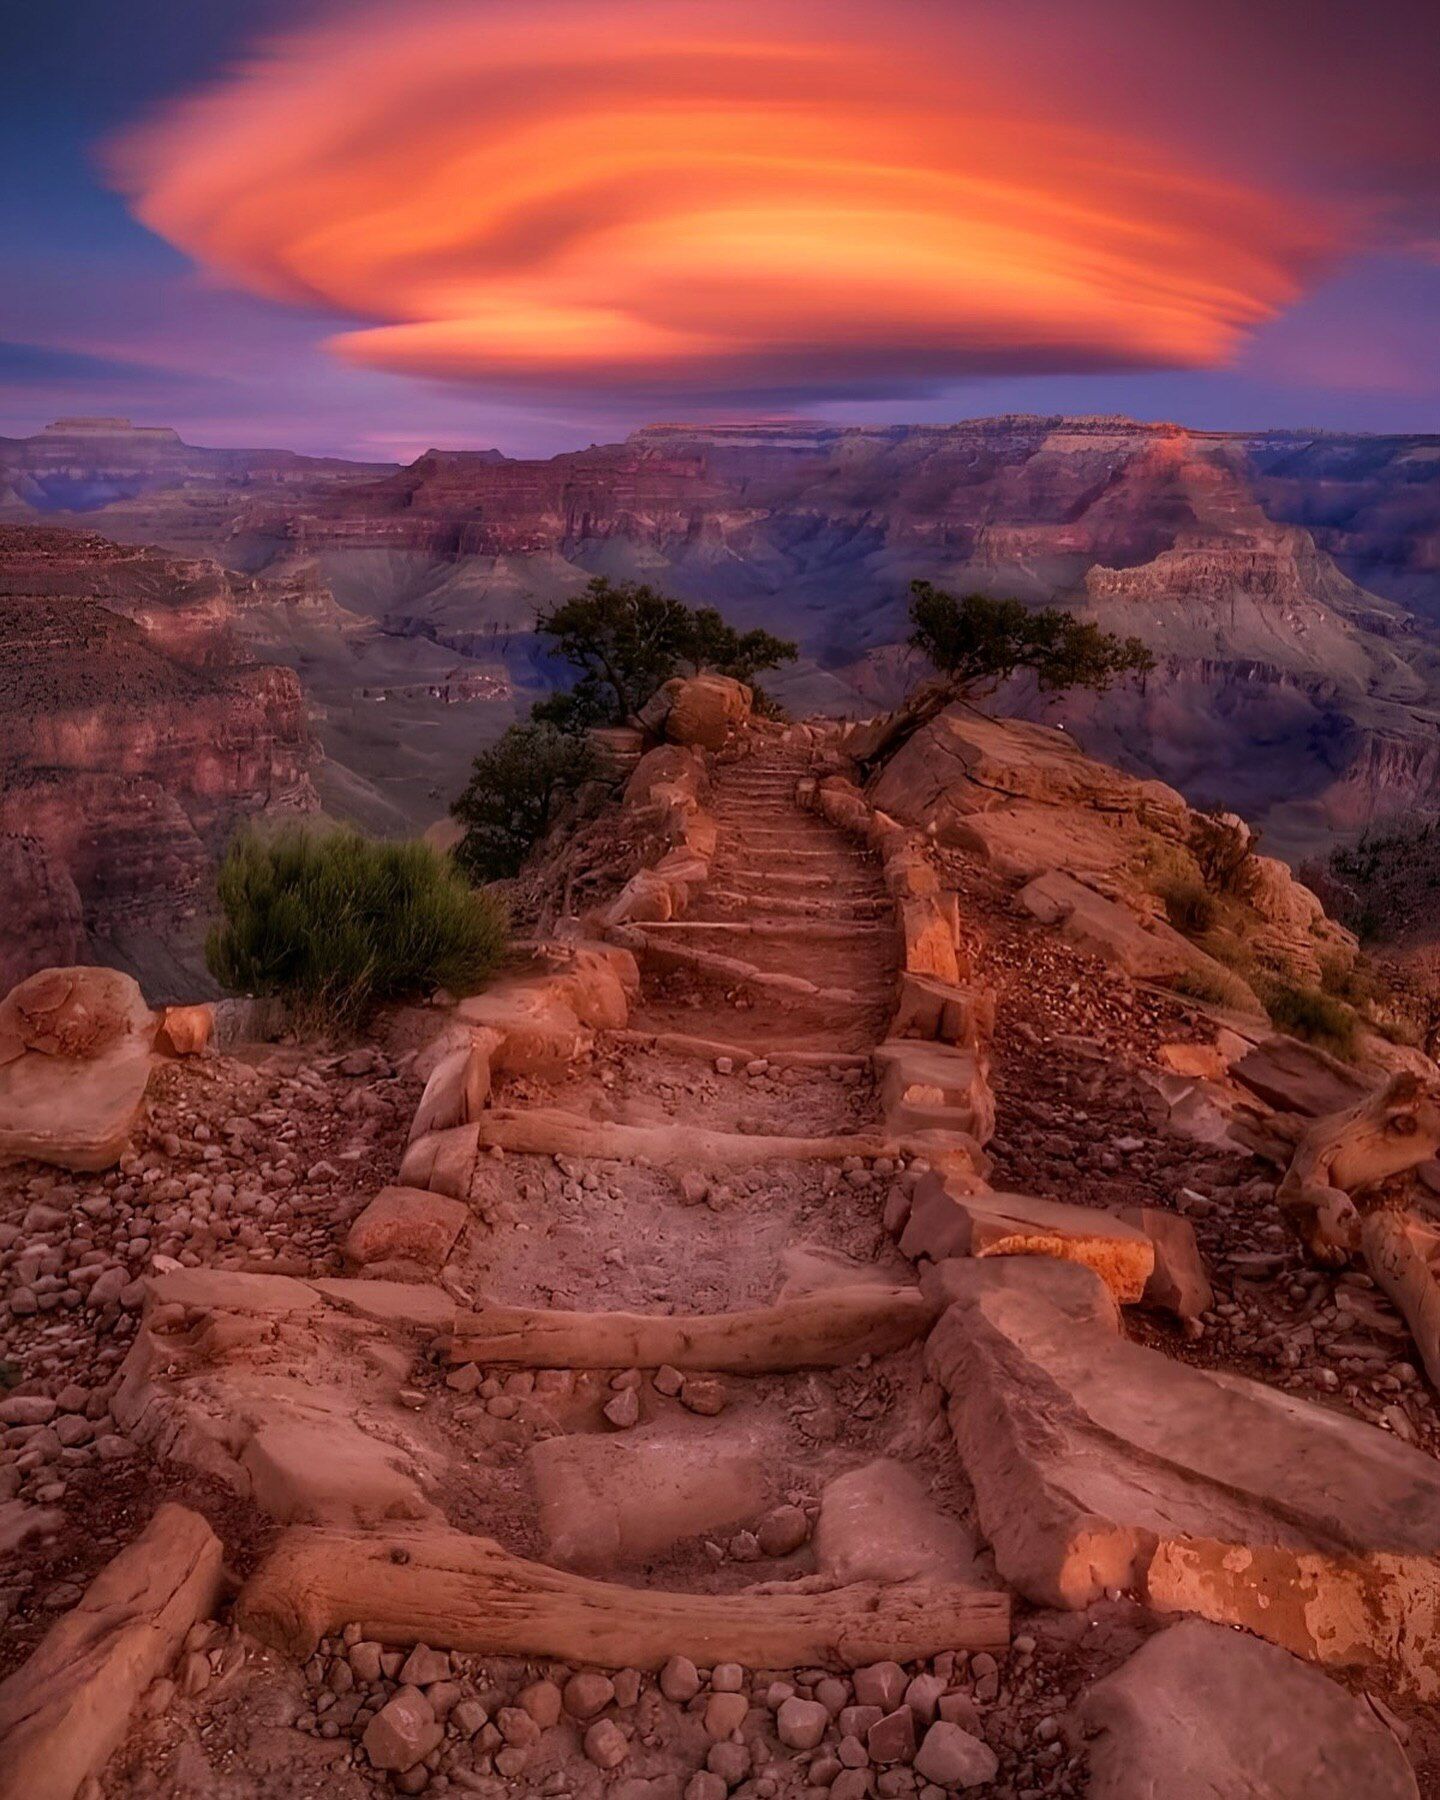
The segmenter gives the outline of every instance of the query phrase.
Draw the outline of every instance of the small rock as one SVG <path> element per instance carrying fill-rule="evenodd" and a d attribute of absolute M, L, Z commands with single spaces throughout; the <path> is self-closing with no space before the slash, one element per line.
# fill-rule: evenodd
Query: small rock
<path fill-rule="evenodd" d="M 792 1750 L 807 1750 L 817 1748 L 830 1724 L 830 1716 L 825 1707 L 817 1702 L 796 1697 L 784 1701 L 776 1713 L 776 1732 L 781 1742 Z"/>
<path fill-rule="evenodd" d="M 581 1671 L 568 1679 L 563 1691 L 563 1709 L 572 1717 L 583 1721 L 593 1718 L 614 1700 L 615 1689 L 611 1680 L 595 1671 Z"/>
<path fill-rule="evenodd" d="M 809 1537 L 809 1521 L 803 1509 L 797 1506 L 786 1505 L 775 1508 L 761 1521 L 756 1534 L 761 1551 L 768 1557 L 781 1557 L 791 1554 L 802 1546 Z"/>
<path fill-rule="evenodd" d="M 629 1743 L 617 1724 L 612 1719 L 599 1719 L 587 1729 L 583 1740 L 585 1756 L 598 1767 L 608 1770 L 616 1768 L 628 1753 Z"/>
<path fill-rule="evenodd" d="M 946 1788 L 968 1788 L 993 1780 L 998 1770 L 998 1759 L 987 1744 L 953 1724 L 941 1720 L 930 1726 L 914 1760 L 915 1771 L 926 1779 Z"/>
<path fill-rule="evenodd" d="M 659 1684 L 662 1694 L 673 1703 L 684 1704 L 698 1694 L 701 1684 L 698 1670 L 691 1660 L 681 1655 L 668 1660 L 660 1671 Z"/>
<path fill-rule="evenodd" d="M 403 1773 L 422 1761 L 442 1741 L 443 1729 L 436 1720 L 426 1697 L 413 1687 L 406 1687 L 394 1696 L 368 1724 L 362 1738 L 362 1744 L 371 1763 L 377 1768 Z"/>

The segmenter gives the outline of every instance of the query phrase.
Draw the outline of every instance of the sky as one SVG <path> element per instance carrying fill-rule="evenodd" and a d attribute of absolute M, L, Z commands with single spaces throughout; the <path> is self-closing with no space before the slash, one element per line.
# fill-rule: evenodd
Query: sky
<path fill-rule="evenodd" d="M 647 420 L 755 417 L 930 423 L 1003 412 L 1122 413 L 1213 428 L 1440 430 L 1440 36 L 1427 0 L 713 0 L 132 0 L 41 8 L 0 0 L 10 84 L 0 135 L 7 181 L 0 193 L 0 433 L 22 435 L 65 413 L 107 413 L 177 427 L 189 441 L 407 460 L 434 443 L 538 455 L 614 438 Z"/>

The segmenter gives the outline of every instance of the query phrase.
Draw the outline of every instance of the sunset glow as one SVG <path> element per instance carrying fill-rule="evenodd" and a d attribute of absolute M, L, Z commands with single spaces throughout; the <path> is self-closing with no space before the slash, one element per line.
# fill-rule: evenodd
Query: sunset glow
<path fill-rule="evenodd" d="M 216 276 L 251 292 L 360 321 L 329 340 L 346 362 L 403 373 L 533 387 L 553 381 L 602 389 L 899 391 L 971 372 L 1215 366 L 1231 359 L 1249 332 L 1294 301 L 1335 243 L 1336 222 L 1317 207 L 1195 167 L 1176 150 L 1054 115 L 1041 90 L 1009 88 L 960 33 L 937 31 L 921 9 L 807 12 L 795 7 L 594 4 L 393 11 L 284 37 L 221 84 L 171 106 L 111 145 L 110 167 L 141 219 Z"/>

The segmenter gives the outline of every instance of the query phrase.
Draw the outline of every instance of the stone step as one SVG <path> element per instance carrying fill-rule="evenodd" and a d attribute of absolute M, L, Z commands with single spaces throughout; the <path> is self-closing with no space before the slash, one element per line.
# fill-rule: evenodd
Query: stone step
<path fill-rule="evenodd" d="M 718 941 L 732 937 L 759 938 L 780 941 L 843 942 L 870 937 L 890 937 L 895 929 L 892 923 L 869 920 L 842 921 L 792 918 L 780 919 L 715 920 L 687 917 L 682 919 L 649 922 L 642 928 L 650 939 L 660 936 L 684 939 L 687 935 Z"/>
<path fill-rule="evenodd" d="M 704 904 L 717 907 L 731 906 L 753 907 L 757 901 L 763 899 L 767 909 L 773 912 L 805 917 L 864 920 L 883 915 L 891 910 L 887 898 L 830 898 L 819 896 L 793 898 L 783 895 L 746 894 L 735 890 L 716 886 L 712 883 L 704 892 Z"/>

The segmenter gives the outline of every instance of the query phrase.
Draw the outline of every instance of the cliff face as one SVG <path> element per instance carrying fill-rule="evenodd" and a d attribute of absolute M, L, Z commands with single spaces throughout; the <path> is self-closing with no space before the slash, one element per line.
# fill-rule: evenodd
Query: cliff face
<path fill-rule="evenodd" d="M 309 775 L 312 747 L 300 686 L 293 672 L 250 662 L 236 637 L 236 596 L 223 570 L 154 553 L 121 551 L 88 536 L 0 528 L 0 872 L 6 884 L 0 899 L 0 950 L 10 966 L 74 959 L 76 922 L 100 958 L 134 967 L 159 997 L 199 980 L 198 948 L 218 853 L 243 817 L 269 812 L 305 812 L 317 804 Z"/>
<path fill-rule="evenodd" d="M 1083 703 L 1049 710 L 1140 770 L 1209 789 L 1228 767 L 1276 841 L 1296 845 L 1383 813 L 1440 805 L 1423 756 L 1394 753 L 1433 736 L 1428 615 L 1440 623 L 1440 440 L 1209 433 L 1119 419 L 1009 416 L 947 426 L 862 428 L 799 424 L 649 427 L 622 443 L 537 461 L 435 449 L 398 471 L 149 444 L 150 485 L 90 516 L 106 533 L 196 547 L 260 575 L 293 574 L 336 601 L 329 618 L 258 604 L 247 613 L 249 639 L 302 668 L 328 719 L 327 752 L 356 779 L 339 800 L 371 823 L 426 825 L 458 787 L 470 749 L 555 678 L 534 635 L 534 618 L 596 572 L 648 580 L 800 641 L 805 658 L 772 682 L 793 711 L 855 712 L 894 702 L 918 672 L 904 648 L 907 587 L 913 578 L 1069 606 L 1107 628 L 1144 637 L 1163 665 L 1144 696 L 1121 695 L 1095 719 Z M 416 711 L 408 731 L 381 732 L 350 686 L 362 642 L 368 691 L 476 693 L 459 730 L 454 707 Z M 22 441 L 26 466 L 102 470 L 115 434 L 65 431 Z M 200 472 L 167 489 L 165 471 L 189 457 Z M 1394 790 L 1374 780 L 1377 766 L 1398 771 Z"/>

